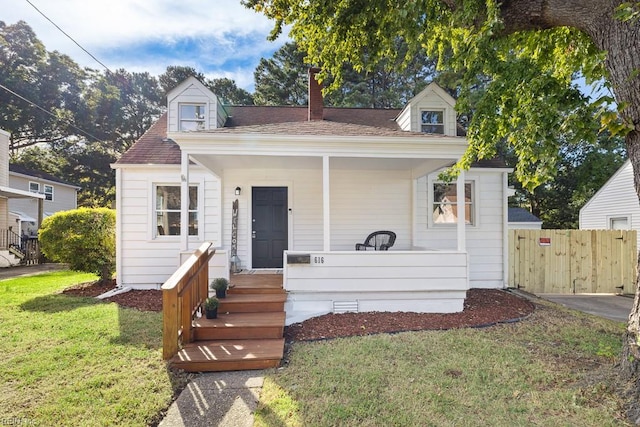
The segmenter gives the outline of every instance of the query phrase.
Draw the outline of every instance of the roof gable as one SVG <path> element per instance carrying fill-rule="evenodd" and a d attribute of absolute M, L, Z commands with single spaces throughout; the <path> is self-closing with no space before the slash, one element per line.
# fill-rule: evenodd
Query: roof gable
<path fill-rule="evenodd" d="M 632 168 L 631 162 L 628 158 L 622 165 L 602 186 L 584 205 L 580 210 L 580 216 L 584 210 L 585 210 L 596 200 L 602 196 L 602 194 L 606 193 L 608 187 L 610 186 L 619 179 L 618 177 L 628 168 Z M 630 181 L 630 187 L 633 188 L 633 180 Z"/>
<path fill-rule="evenodd" d="M 169 103 L 179 96 L 184 94 L 191 89 L 197 89 L 201 93 L 209 97 L 213 101 L 217 100 L 216 95 L 212 92 L 201 82 L 196 78 L 191 76 L 189 77 L 167 93 L 167 99 L 168 103 Z"/>
<path fill-rule="evenodd" d="M 433 82 L 428 85 L 419 93 L 408 101 L 405 109 L 410 106 L 418 104 L 422 102 L 425 98 L 432 99 L 439 98 L 443 102 L 447 104 L 452 107 L 455 107 L 456 100 L 437 84 Z"/>
<path fill-rule="evenodd" d="M 442 117 L 441 130 L 444 135 L 451 136 L 458 136 L 458 127 L 455 109 L 455 99 L 439 86 L 435 83 L 431 83 L 410 100 L 401 112 L 397 116 L 396 121 L 401 129 L 407 131 L 419 132 L 423 131 L 422 112 L 427 111 L 431 111 L 440 112 Z"/>

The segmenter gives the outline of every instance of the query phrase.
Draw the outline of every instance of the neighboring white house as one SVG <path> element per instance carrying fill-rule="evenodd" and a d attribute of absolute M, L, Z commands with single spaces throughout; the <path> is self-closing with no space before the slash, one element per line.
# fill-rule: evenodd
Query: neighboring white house
<path fill-rule="evenodd" d="M 14 189 L 44 195 L 43 210 L 43 217 L 47 217 L 58 211 L 77 209 L 77 194 L 80 187 L 66 182 L 56 177 L 46 173 L 29 169 L 19 165 L 9 164 L 9 186 Z M 24 198 L 20 199 L 9 199 L 9 212 L 19 223 L 19 234 L 36 238 L 39 227 L 38 218 L 38 204 L 36 199 Z"/>
<path fill-rule="evenodd" d="M 441 171 L 455 163 L 467 149 L 466 137 L 458 135 L 454 99 L 435 84 L 431 84 L 401 109 L 326 108 L 322 104 L 321 88 L 310 74 L 309 107 L 223 106 L 218 97 L 193 77 L 186 80 L 168 94 L 168 110 L 112 167 L 116 170 L 117 242 L 117 284 L 137 288 L 158 288 L 202 241 L 211 241 L 218 248 L 210 266 L 210 276 L 229 276 L 232 229 L 232 202 L 239 200 L 237 255 L 241 269 L 282 269 L 287 296 L 287 324 L 344 307 L 359 311 L 461 312 L 468 288 L 504 288 L 507 280 L 507 175 L 511 170 L 498 161 L 481 162 L 460 175 L 456 183 L 442 183 L 438 178 Z M 388 251 L 355 251 L 355 245 L 376 229 L 396 232 L 396 244 Z"/>
<path fill-rule="evenodd" d="M 509 207 L 508 210 L 508 225 L 509 229 L 542 229 L 542 221 L 536 216 L 531 213 L 527 210 L 523 208 L 517 207 Z"/>
<path fill-rule="evenodd" d="M 579 229 L 621 229 L 638 230 L 638 243 L 640 248 L 640 203 L 634 187 L 633 167 L 628 159 L 581 209 L 579 215 Z"/>
<path fill-rule="evenodd" d="M 16 221 L 15 216 L 9 214 L 9 207 L 12 202 L 18 200 L 24 200 L 34 204 L 37 208 L 44 198 L 44 195 L 36 194 L 18 189 L 10 188 L 9 181 L 9 149 L 10 133 L 0 129 L 0 267 L 6 267 L 17 265 L 25 255 L 21 249 L 20 220 Z"/>

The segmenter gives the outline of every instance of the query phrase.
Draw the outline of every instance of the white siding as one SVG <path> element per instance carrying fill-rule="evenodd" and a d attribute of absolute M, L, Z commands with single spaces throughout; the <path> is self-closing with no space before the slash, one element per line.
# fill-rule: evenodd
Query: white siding
<path fill-rule="evenodd" d="M 467 254 L 455 251 L 422 251 L 351 252 L 313 252 L 306 254 L 299 252 L 295 254 L 311 256 L 308 264 L 285 264 L 284 277 L 288 298 L 285 309 L 287 313 L 287 324 L 299 322 L 314 316 L 337 311 L 349 306 L 349 311 L 395 311 L 448 313 L 462 311 L 468 285 L 467 268 Z"/>
<path fill-rule="evenodd" d="M 169 93 L 167 98 L 168 102 L 168 128 L 169 132 L 179 132 L 180 109 L 179 108 L 180 104 L 204 104 L 206 109 L 207 115 L 205 122 L 205 129 L 213 129 L 223 127 L 227 118 L 227 114 L 217 96 L 213 93 L 201 83 L 194 78 L 189 78 L 183 82 Z"/>
<path fill-rule="evenodd" d="M 432 83 L 412 99 L 399 115 L 396 121 L 401 129 L 406 131 L 421 132 L 421 110 L 431 110 L 435 111 L 442 110 L 444 113 L 444 134 L 450 136 L 457 136 L 457 125 L 455 107 L 455 100 L 437 85 Z"/>
<path fill-rule="evenodd" d="M 144 168 L 128 168 L 122 170 L 121 188 L 117 188 L 120 195 L 121 205 L 116 207 L 120 229 L 120 235 L 117 242 L 120 246 L 121 262 L 118 268 L 118 280 L 120 285 L 141 288 L 158 288 L 176 270 L 180 263 L 180 237 L 176 236 L 154 239 L 153 220 L 153 184 L 172 184 L 179 185 L 180 167 L 171 165 L 156 169 Z M 204 241 L 212 241 L 217 247 L 219 240 L 219 181 L 199 168 L 191 167 L 190 172 L 190 181 L 192 185 L 198 185 L 201 190 L 199 194 L 205 197 L 197 202 L 203 211 L 200 217 L 200 223 L 202 240 L 190 238 L 190 248 L 195 249 Z"/>
<path fill-rule="evenodd" d="M 363 242 L 368 234 L 377 230 L 392 230 L 398 235 L 392 251 L 420 249 L 456 250 L 456 227 L 434 227 L 427 224 L 427 178 L 421 178 L 415 187 L 409 172 L 396 170 L 359 170 L 331 169 L 330 173 L 331 199 L 331 251 L 353 251 L 355 244 Z M 292 251 L 323 251 L 323 195 L 321 159 L 316 168 L 296 169 L 228 169 L 223 172 L 222 188 L 218 179 L 197 167 L 190 167 L 191 183 L 203 183 L 204 203 L 199 203 L 204 209 L 200 225 L 204 231 L 203 238 L 229 253 L 231 238 L 231 210 L 234 199 L 239 200 L 238 235 L 238 253 L 241 269 L 251 268 L 251 195 L 253 186 L 288 187 L 289 242 L 288 249 Z M 164 282 L 179 265 L 180 240 L 152 239 L 152 191 L 154 183 L 179 183 L 179 165 L 160 168 L 129 168 L 122 170 L 121 204 L 118 208 L 123 240 L 119 242 L 122 252 L 119 279 L 124 285 L 143 287 L 157 286 Z M 471 170 L 466 177 L 476 183 L 476 205 L 477 225 L 466 228 L 471 287 L 503 287 L 503 209 L 502 172 Z M 412 222 L 414 187 L 417 191 L 416 222 Z M 198 247 L 201 241 L 190 241 L 190 248 Z M 241 195 L 235 196 L 235 187 L 241 187 Z"/>
<path fill-rule="evenodd" d="M 466 174 L 466 180 L 475 182 L 475 224 L 466 227 L 466 245 L 470 260 L 470 288 L 502 288 L 504 284 L 503 270 L 504 266 L 503 238 L 504 232 L 504 213 L 503 207 L 506 202 L 503 186 L 502 172 L 492 171 L 485 171 L 479 168 L 470 170 Z M 429 208 L 428 204 L 429 178 L 425 176 L 419 179 L 416 186 L 416 247 L 427 249 L 456 249 L 456 226 L 451 226 L 434 225 L 429 223 Z M 437 174 L 432 174 L 431 179 L 437 179 Z"/>
<path fill-rule="evenodd" d="M 323 235 L 322 230 L 322 169 L 233 169 L 224 171 L 223 206 L 222 216 L 223 220 L 223 235 L 222 240 L 224 248 L 230 248 L 231 234 L 231 210 L 233 201 L 237 198 L 239 202 L 238 235 L 238 255 L 243 269 L 251 266 L 251 199 L 253 186 L 260 186 L 288 187 L 289 222 L 289 249 L 304 250 L 322 250 Z M 234 191 L 237 186 L 242 188 L 241 196 L 235 196 Z"/>
<path fill-rule="evenodd" d="M 380 230 L 389 230 L 395 232 L 398 237 L 392 250 L 407 250 L 411 248 L 411 225 L 412 183 L 410 174 L 404 171 L 386 170 L 332 170 L 331 175 L 331 228 L 332 232 L 331 249 L 339 251 L 354 250 L 356 243 L 363 243 L 365 238 L 372 232 Z"/>
<path fill-rule="evenodd" d="M 9 186 L 9 152 L 10 134 L 7 132 L 0 129 L 0 186 Z"/>
<path fill-rule="evenodd" d="M 623 165 L 584 206 L 580 211 L 579 218 L 579 229 L 610 229 L 609 223 L 612 217 L 628 217 L 630 229 L 636 230 L 640 231 L 640 203 L 634 187 L 633 169 L 631 163 L 627 160 Z M 640 233 L 638 233 L 638 244 L 640 248 Z"/>

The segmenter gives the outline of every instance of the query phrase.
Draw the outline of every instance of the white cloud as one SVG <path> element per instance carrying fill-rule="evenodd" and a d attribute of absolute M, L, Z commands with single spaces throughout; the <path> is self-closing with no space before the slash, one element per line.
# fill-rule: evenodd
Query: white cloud
<path fill-rule="evenodd" d="M 208 75 L 218 75 L 234 78 L 239 86 L 247 88 L 253 84 L 253 71 L 260 57 L 268 57 L 285 42 L 284 38 L 272 44 L 265 39 L 274 24 L 263 16 L 243 7 L 238 0 L 115 0 L 107 1 L 85 0 L 29 0 L 41 11 L 86 49 L 111 68 L 124 68 L 130 71 L 148 71 L 153 74 L 162 73 L 168 65 L 189 65 Z M 57 50 L 70 56 L 81 65 L 96 68 L 101 67 L 42 16 L 25 0 L 0 0 L 1 20 L 10 25 L 22 19 L 28 23 L 48 50 Z"/>

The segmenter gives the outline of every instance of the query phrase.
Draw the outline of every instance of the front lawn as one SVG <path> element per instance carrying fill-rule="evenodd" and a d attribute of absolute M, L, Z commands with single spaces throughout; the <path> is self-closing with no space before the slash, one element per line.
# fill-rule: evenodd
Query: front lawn
<path fill-rule="evenodd" d="M 0 384 L 0 421 L 17 425 L 111 425 L 144 426 L 157 421 L 160 413 L 169 406 L 175 390 L 183 384 L 185 378 L 172 376 L 161 357 L 161 313 L 145 312 L 120 307 L 113 303 L 104 303 L 91 298 L 79 298 L 61 294 L 63 289 L 72 285 L 95 280 L 94 275 L 65 271 L 59 271 L 41 275 L 0 281 Z"/>
<path fill-rule="evenodd" d="M 553 304 L 542 304 L 529 319 L 517 323 L 478 329 L 412 332 L 337 339 L 328 341 L 293 343 L 286 366 L 267 375 L 256 417 L 256 426 L 516 426 L 520 425 L 569 426 L 602 426 L 625 425 L 623 404 L 614 388 L 616 378 L 614 364 L 622 343 L 623 324 L 567 310 Z"/>

